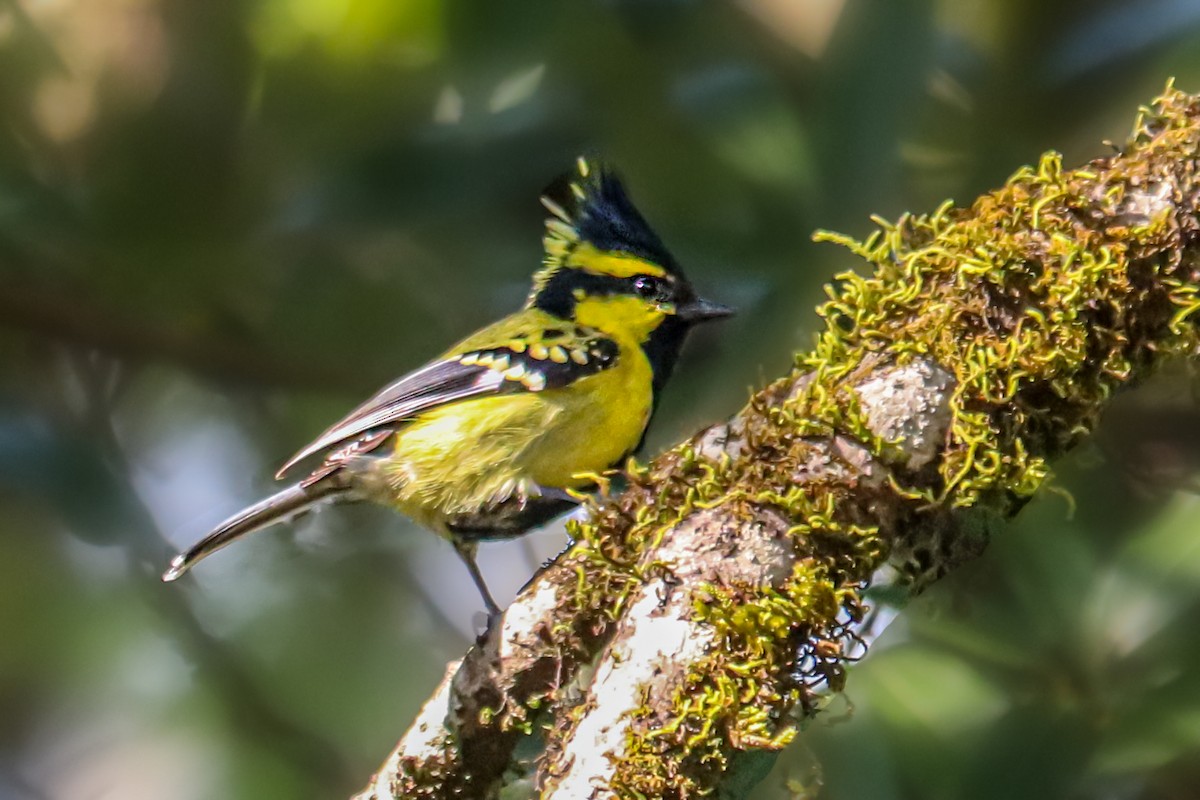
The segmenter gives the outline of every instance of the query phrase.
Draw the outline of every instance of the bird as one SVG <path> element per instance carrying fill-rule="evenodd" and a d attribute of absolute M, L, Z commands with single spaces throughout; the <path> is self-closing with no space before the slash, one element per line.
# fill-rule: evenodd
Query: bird
<path fill-rule="evenodd" d="M 440 356 L 382 388 L 286 461 L 275 477 L 280 481 L 305 461 L 321 459 L 301 480 L 233 515 L 171 561 L 161 580 L 174 581 L 203 559 L 241 537 L 332 501 L 367 501 L 390 507 L 449 541 L 465 565 L 491 617 L 501 613 L 475 561 L 479 542 L 516 537 L 577 506 L 600 474 L 616 467 L 641 447 L 653 413 L 690 328 L 734 313 L 731 307 L 699 297 L 676 260 L 631 201 L 616 171 L 602 162 L 579 157 L 573 170 L 558 180 L 558 197 L 549 191 L 540 198 L 546 211 L 543 260 L 522 308 L 465 338 Z"/>

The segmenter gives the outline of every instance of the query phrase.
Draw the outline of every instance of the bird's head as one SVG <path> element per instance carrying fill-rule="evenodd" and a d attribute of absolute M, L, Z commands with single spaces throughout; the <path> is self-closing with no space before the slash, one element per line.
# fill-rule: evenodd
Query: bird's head
<path fill-rule="evenodd" d="M 547 193 L 541 200 L 551 214 L 546 222 L 544 267 L 536 274 L 527 305 L 611 334 L 629 336 L 644 344 L 656 339 L 680 340 L 690 326 L 733 314 L 732 308 L 700 298 L 671 254 L 632 203 L 616 175 L 604 166 L 579 158 L 576 171 L 558 183 L 566 186 L 560 200 Z"/>

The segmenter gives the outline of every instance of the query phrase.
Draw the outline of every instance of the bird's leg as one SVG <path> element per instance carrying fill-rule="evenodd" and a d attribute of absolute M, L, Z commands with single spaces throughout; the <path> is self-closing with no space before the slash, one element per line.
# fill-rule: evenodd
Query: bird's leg
<path fill-rule="evenodd" d="M 476 562 L 477 543 L 464 541 L 456 537 L 452 541 L 455 550 L 466 566 L 487 608 L 489 616 L 489 625 L 492 620 L 500 616 L 501 610 L 493 598 L 480 571 Z"/>

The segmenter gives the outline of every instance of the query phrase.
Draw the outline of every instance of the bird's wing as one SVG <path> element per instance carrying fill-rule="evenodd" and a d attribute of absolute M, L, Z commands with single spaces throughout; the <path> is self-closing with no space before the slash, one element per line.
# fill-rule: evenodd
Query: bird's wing
<path fill-rule="evenodd" d="M 290 458 L 275 476 L 280 478 L 300 461 L 368 432 L 395 426 L 433 408 L 483 396 L 560 388 L 614 366 L 617 360 L 618 345 L 608 337 L 590 331 L 583 337 L 566 334 L 556 338 L 541 338 L 534 345 L 510 340 L 503 346 L 478 348 L 434 361 L 386 386 Z"/>

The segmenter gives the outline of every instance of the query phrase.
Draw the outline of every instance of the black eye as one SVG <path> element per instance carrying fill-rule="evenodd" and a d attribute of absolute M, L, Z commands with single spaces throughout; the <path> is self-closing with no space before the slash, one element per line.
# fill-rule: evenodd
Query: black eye
<path fill-rule="evenodd" d="M 653 278 L 643 276 L 637 278 L 634 282 L 634 289 L 637 294 L 645 298 L 653 298 L 659 296 L 663 290 L 660 282 Z"/>

